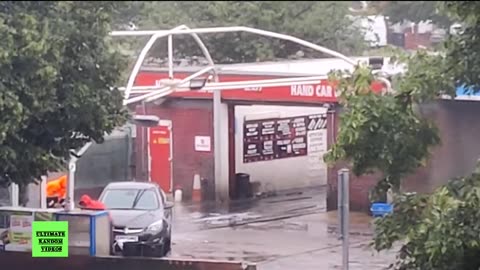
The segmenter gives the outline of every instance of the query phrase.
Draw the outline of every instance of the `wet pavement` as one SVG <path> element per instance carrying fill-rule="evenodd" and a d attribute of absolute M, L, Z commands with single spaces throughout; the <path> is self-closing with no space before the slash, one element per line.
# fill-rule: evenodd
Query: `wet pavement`
<path fill-rule="evenodd" d="M 227 206 L 221 206 L 211 203 L 205 203 L 201 205 L 175 204 L 174 213 L 172 257 L 177 258 L 186 258 L 243 261 L 257 263 L 259 270 L 322 269 L 341 269 L 342 255 L 341 242 L 338 235 L 337 212 L 326 212 L 326 191 L 323 187 L 306 191 L 290 193 L 275 197 L 231 203 Z M 395 256 L 393 252 L 378 254 L 374 253 L 368 246 L 372 237 L 371 218 L 364 214 L 358 213 L 350 213 L 350 270 L 376 270 L 385 269 L 394 260 Z M 30 203 L 36 202 L 31 199 Z"/>
<path fill-rule="evenodd" d="M 316 188 L 306 191 L 289 193 L 279 196 L 269 198 L 245 200 L 231 203 L 227 206 L 210 203 L 184 205 L 182 204 L 175 204 L 174 211 L 174 223 L 173 227 L 176 233 L 181 233 L 194 231 L 243 225 L 246 224 L 262 222 L 315 213 L 326 212 L 326 190 L 323 188 Z"/>
<path fill-rule="evenodd" d="M 211 259 L 245 261 L 257 263 L 259 269 L 271 270 L 290 269 L 341 269 L 342 255 L 338 231 L 337 212 L 325 212 L 325 195 L 323 190 L 313 190 L 309 193 L 293 194 L 286 196 L 263 199 L 258 201 L 243 202 L 229 207 L 197 206 L 189 206 L 175 205 L 172 257 L 181 258 Z M 395 257 L 393 252 L 382 254 L 375 254 L 368 246 L 372 237 L 371 218 L 361 213 L 350 213 L 350 269 L 386 269 Z"/>

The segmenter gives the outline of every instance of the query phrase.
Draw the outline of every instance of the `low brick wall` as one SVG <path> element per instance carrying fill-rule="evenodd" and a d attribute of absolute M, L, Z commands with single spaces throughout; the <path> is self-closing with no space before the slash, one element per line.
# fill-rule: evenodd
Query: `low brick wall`
<path fill-rule="evenodd" d="M 420 168 L 414 173 L 404 179 L 401 186 L 405 191 L 427 193 L 455 177 L 469 175 L 473 169 L 477 160 L 480 156 L 480 146 L 477 135 L 480 131 L 480 124 L 477 120 L 480 110 L 479 102 L 471 101 L 450 101 L 444 100 L 422 105 L 421 110 L 422 114 L 436 123 L 439 129 L 439 134 L 441 138 L 441 144 L 434 148 L 426 166 Z M 350 175 L 350 210 L 368 212 L 370 205 L 368 198 L 369 192 L 381 177 L 380 175 L 364 175 L 357 177 Z M 337 171 L 343 167 L 348 167 L 343 163 L 339 163 L 329 169 L 327 201 L 327 210 L 337 210 Z M 339 122 L 339 117 L 337 113 L 334 128 L 337 137 Z"/>

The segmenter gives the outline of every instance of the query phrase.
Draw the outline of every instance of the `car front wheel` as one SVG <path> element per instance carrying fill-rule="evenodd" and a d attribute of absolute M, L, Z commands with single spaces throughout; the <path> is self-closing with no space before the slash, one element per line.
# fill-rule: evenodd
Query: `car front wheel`
<path fill-rule="evenodd" d="M 169 255 L 171 250 L 171 243 L 170 239 L 166 239 L 161 242 L 164 242 L 157 245 L 154 247 L 152 247 L 153 257 L 157 257 L 159 258 L 164 257 Z"/>
<path fill-rule="evenodd" d="M 163 246 L 164 256 L 168 256 L 171 252 L 171 240 L 169 239 L 167 239 L 164 244 Z"/>

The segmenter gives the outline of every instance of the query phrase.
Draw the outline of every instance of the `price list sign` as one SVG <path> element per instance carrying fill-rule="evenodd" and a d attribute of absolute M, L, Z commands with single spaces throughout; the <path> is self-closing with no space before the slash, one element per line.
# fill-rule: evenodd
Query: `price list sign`
<path fill-rule="evenodd" d="M 289 158 L 307 155 L 307 132 L 314 130 L 326 129 L 326 115 L 318 115 L 313 115 L 272 119 L 268 119 L 245 121 L 244 126 L 244 145 L 243 162 L 247 163 L 277 159 Z"/>
<path fill-rule="evenodd" d="M 276 137 L 275 130 L 276 121 L 268 118 L 267 120 L 258 120 L 245 122 L 244 129 L 244 163 L 269 160 L 274 159 L 274 141 Z"/>

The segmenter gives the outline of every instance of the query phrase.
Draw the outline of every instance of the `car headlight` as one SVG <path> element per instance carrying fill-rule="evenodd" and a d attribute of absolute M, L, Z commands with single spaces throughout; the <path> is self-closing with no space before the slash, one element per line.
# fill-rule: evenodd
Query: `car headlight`
<path fill-rule="evenodd" d="M 163 220 L 159 220 L 159 221 L 153 223 L 147 227 L 147 231 L 151 231 L 156 232 L 161 231 L 163 228 Z"/>

